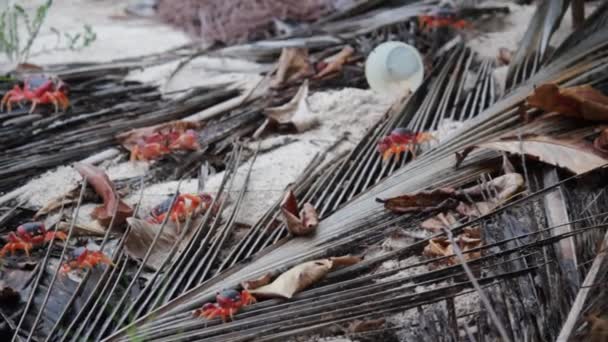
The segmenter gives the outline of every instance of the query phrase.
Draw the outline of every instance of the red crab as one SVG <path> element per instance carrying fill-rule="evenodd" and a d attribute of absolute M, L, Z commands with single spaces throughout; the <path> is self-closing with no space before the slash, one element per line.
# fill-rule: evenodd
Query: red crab
<path fill-rule="evenodd" d="M 67 85 L 57 78 L 39 74 L 27 77 L 23 83 L 23 89 L 18 84 L 5 94 L 0 103 L 0 111 L 3 111 L 5 104 L 9 112 L 12 110 L 12 103 L 20 103 L 24 101 L 30 101 L 32 104 L 29 113 L 33 112 L 38 104 L 53 104 L 56 113 L 59 111 L 59 106 L 64 111 L 69 107 L 69 101 L 67 96 L 68 90 Z"/>
<path fill-rule="evenodd" d="M 189 129 L 186 130 L 172 129 L 157 132 L 141 139 L 137 143 L 131 150 L 131 160 L 152 160 L 176 150 L 196 150 L 200 148 L 198 141 L 198 134 L 195 130 Z"/>
<path fill-rule="evenodd" d="M 90 250 L 85 247 L 76 247 L 71 253 L 71 259 L 62 265 L 61 269 L 61 273 L 67 273 L 74 269 L 90 269 L 101 263 L 109 265 L 113 265 L 111 259 L 105 255 L 102 251 L 94 251 Z"/>
<path fill-rule="evenodd" d="M 395 128 L 389 135 L 381 139 L 378 143 L 378 150 L 382 155 L 384 161 L 388 160 L 394 153 L 398 161 L 401 153 L 407 151 L 411 152 L 413 157 L 415 158 L 416 147 L 420 144 L 435 139 L 430 133 L 424 132 L 415 132 L 406 128 Z"/>
<path fill-rule="evenodd" d="M 212 197 L 208 194 L 180 194 L 178 193 L 174 203 L 171 207 L 173 197 L 167 199 L 162 202 L 151 210 L 150 215 L 149 222 L 158 224 L 162 223 L 167 215 L 170 215 L 169 218 L 178 225 L 178 233 L 180 229 L 180 222 L 184 222 L 191 215 L 208 210 L 213 202 Z"/>
<path fill-rule="evenodd" d="M 426 30 L 443 27 L 451 27 L 457 29 L 464 29 L 470 27 L 470 23 L 463 19 L 459 19 L 458 12 L 451 8 L 440 8 L 426 15 L 421 15 L 418 17 L 419 23 L 422 28 Z"/>
<path fill-rule="evenodd" d="M 16 233 L 12 232 L 8 236 L 9 242 L 4 246 L 0 252 L 0 256 L 4 256 L 8 252 L 14 255 L 17 250 L 23 250 L 29 257 L 29 251 L 35 246 L 40 246 L 56 238 L 65 241 L 67 237 L 65 233 L 61 232 L 51 232 L 47 231 L 43 223 L 39 222 L 30 222 L 17 226 Z"/>
<path fill-rule="evenodd" d="M 246 289 L 239 293 L 239 292 L 233 289 L 225 289 L 216 293 L 216 303 L 207 303 L 200 309 L 194 311 L 193 315 L 197 317 L 204 317 L 210 320 L 216 317 L 220 316 L 225 323 L 229 317 L 233 320 L 233 315 L 238 312 L 239 309 L 245 306 L 255 303 L 256 299 Z"/>

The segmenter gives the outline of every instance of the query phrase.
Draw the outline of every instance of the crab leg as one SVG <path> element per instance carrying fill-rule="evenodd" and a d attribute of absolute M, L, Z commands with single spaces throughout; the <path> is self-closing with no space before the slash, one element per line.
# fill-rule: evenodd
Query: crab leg
<path fill-rule="evenodd" d="M 46 96 L 50 101 L 53 105 L 54 107 L 55 113 L 58 113 L 59 111 L 59 103 L 57 97 L 52 94 L 46 94 Z"/>
<path fill-rule="evenodd" d="M 5 103 L 6 105 L 7 103 L 7 108 L 10 108 L 10 105 L 11 93 L 9 90 L 3 97 L 0 103 L 0 111 L 3 111 Z M 10 112 L 10 109 L 9 110 Z"/>
<path fill-rule="evenodd" d="M 38 103 L 39 103 L 38 100 L 32 100 L 32 105 L 29 111 L 29 114 L 32 114 L 34 111 Z"/>

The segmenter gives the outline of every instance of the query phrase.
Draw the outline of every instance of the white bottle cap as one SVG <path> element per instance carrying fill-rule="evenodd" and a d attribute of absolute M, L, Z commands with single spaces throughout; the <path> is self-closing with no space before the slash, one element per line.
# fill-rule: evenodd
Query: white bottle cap
<path fill-rule="evenodd" d="M 424 75 L 424 71 L 422 59 L 417 49 L 407 44 L 400 42 L 393 41 L 383 43 L 376 47 L 370 54 L 366 61 L 365 68 L 365 72 L 368 83 L 373 90 L 379 93 L 394 97 L 402 96 L 407 92 L 416 90 L 422 83 Z"/>

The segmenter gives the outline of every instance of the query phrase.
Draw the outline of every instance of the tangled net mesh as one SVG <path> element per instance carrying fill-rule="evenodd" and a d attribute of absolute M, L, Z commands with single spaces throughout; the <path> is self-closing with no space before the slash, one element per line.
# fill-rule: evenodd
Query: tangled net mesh
<path fill-rule="evenodd" d="M 332 11 L 336 0 L 159 0 L 158 5 L 158 13 L 161 19 L 184 30 L 189 34 L 207 43 L 220 42 L 226 44 L 240 43 L 268 37 L 272 31 L 272 19 L 291 20 L 300 22 L 315 20 Z"/>

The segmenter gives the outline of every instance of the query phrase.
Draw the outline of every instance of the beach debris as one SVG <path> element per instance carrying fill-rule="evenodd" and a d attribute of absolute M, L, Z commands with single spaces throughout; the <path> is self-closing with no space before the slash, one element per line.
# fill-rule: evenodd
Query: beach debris
<path fill-rule="evenodd" d="M 101 251 L 93 249 L 94 248 L 89 249 L 88 247 L 80 246 L 72 250 L 69 260 L 62 265 L 61 269 L 61 273 L 65 274 L 73 270 L 78 269 L 83 270 L 87 269 L 91 269 L 100 264 L 112 265 L 112 260 Z"/>
<path fill-rule="evenodd" d="M 62 232 L 54 232 L 46 230 L 44 223 L 40 222 L 29 222 L 18 226 L 16 230 L 8 234 L 8 241 L 0 252 L 0 256 L 3 257 L 9 252 L 14 255 L 16 251 L 21 250 L 25 252 L 25 254 L 29 256 L 29 252 L 32 248 L 41 246 L 52 240 L 57 239 L 65 241 L 68 237 Z"/>
<path fill-rule="evenodd" d="M 66 84 L 57 77 L 40 74 L 34 74 L 26 78 L 23 82 L 23 87 L 16 85 L 4 95 L 0 103 L 0 111 L 4 110 L 5 104 L 8 111 L 11 112 L 13 103 L 31 102 L 29 113 L 32 114 L 38 105 L 53 104 L 56 114 L 59 110 L 59 106 L 65 112 L 69 106 L 68 93 L 68 88 Z"/>
<path fill-rule="evenodd" d="M 304 236 L 312 234 L 317 228 L 319 221 L 318 213 L 311 203 L 305 203 L 298 214 L 298 205 L 297 200 L 293 192 L 289 190 L 284 197 L 281 204 L 281 212 L 285 223 L 289 232 L 295 236 Z"/>
<path fill-rule="evenodd" d="M 380 140 L 377 146 L 378 152 L 381 154 L 384 161 L 389 160 L 394 154 L 398 162 L 402 153 L 408 151 L 411 153 L 414 159 L 416 156 L 416 151 L 419 145 L 436 139 L 432 134 L 425 132 L 416 132 L 406 128 L 395 128 L 391 133 Z"/>
<path fill-rule="evenodd" d="M 596 122 L 601 122 L 608 121 L 608 97 L 598 90 L 589 85 L 576 86 L 572 87 L 561 87 L 553 83 L 549 83 L 536 87 L 531 95 L 527 97 L 526 106 L 540 109 L 546 112 L 555 112 L 555 114 L 550 114 L 544 117 L 550 117 L 556 115 Z"/>
<path fill-rule="evenodd" d="M 256 302 L 256 298 L 252 296 L 250 292 L 246 290 L 239 292 L 233 289 L 224 289 L 216 293 L 216 303 L 207 303 L 200 309 L 194 311 L 193 315 L 197 317 L 203 317 L 209 320 L 219 316 L 225 322 L 229 319 L 227 318 L 233 319 L 234 314 L 238 312 L 242 307 L 250 305 Z"/>
<path fill-rule="evenodd" d="M 92 186 L 95 191 L 103 200 L 103 205 L 96 207 L 91 214 L 92 217 L 100 222 L 103 226 L 108 227 L 115 212 L 116 216 L 114 222 L 115 225 L 119 225 L 125 222 L 127 218 L 133 215 L 133 209 L 127 204 L 121 200 L 119 195 L 116 190 L 114 184 L 103 170 L 90 164 L 80 163 L 75 163 L 74 167 L 88 183 Z"/>

